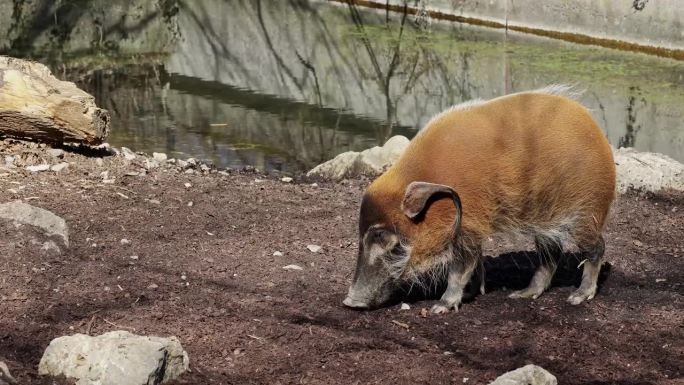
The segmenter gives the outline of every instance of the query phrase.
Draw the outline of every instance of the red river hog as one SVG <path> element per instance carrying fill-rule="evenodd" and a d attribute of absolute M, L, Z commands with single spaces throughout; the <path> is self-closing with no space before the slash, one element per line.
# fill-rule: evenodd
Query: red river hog
<path fill-rule="evenodd" d="M 513 94 L 486 101 L 473 101 L 450 108 L 433 118 L 416 136 L 396 163 L 369 186 L 362 199 L 359 222 L 359 244 L 355 275 L 344 304 L 353 308 L 373 308 L 384 304 L 400 285 L 430 274 L 446 275 L 447 288 L 431 312 L 439 313 L 458 308 L 466 285 L 482 261 L 482 244 L 488 237 L 496 235 L 533 237 L 541 262 L 528 287 L 509 295 L 514 298 L 537 298 L 550 284 L 565 245 L 577 246 L 583 261 L 582 284 L 567 299 L 573 305 L 594 298 L 605 245 L 602 233 L 616 190 L 616 172 L 611 148 L 605 136 L 585 107 L 565 95 L 569 87 L 553 86 L 541 90 Z"/>

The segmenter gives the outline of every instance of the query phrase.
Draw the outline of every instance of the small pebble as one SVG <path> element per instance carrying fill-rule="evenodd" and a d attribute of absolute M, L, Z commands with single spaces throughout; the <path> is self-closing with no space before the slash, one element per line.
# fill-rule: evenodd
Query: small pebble
<path fill-rule="evenodd" d="M 275 251 L 273 254 L 273 256 L 278 257 L 284 256 L 283 255 L 283 253 L 279 251 Z"/>
<path fill-rule="evenodd" d="M 307 249 L 312 252 L 315 253 L 319 252 L 322 248 L 321 246 L 313 244 L 309 244 L 311 245 L 307 245 Z"/>
<path fill-rule="evenodd" d="M 402 303 L 400 307 L 401 310 L 410 310 L 411 306 L 405 303 Z"/>
<path fill-rule="evenodd" d="M 58 158 L 62 158 L 64 155 L 64 151 L 60 149 L 50 149 L 49 151 L 48 149 L 48 154 L 49 154 L 53 157 Z"/>
<path fill-rule="evenodd" d="M 37 172 L 46 171 L 50 169 L 50 165 L 46 164 L 39 164 L 41 165 L 27 166 L 26 169 L 27 170 L 31 172 Z"/>
<path fill-rule="evenodd" d="M 126 160 L 133 160 L 137 157 L 136 156 L 133 151 L 126 147 L 122 147 L 121 150 L 121 152 Z"/>
<path fill-rule="evenodd" d="M 135 255 L 128 257 L 132 260 L 139 260 L 139 256 Z"/>
<path fill-rule="evenodd" d="M 149 289 L 153 290 L 158 288 L 158 285 L 157 285 L 153 283 L 149 285 L 148 284 L 147 289 Z"/>
<path fill-rule="evenodd" d="M 189 188 L 193 186 L 189 183 L 185 183 L 184 186 L 187 188 Z"/>
<path fill-rule="evenodd" d="M 287 265 L 283 267 L 283 269 L 288 270 L 303 270 L 303 268 L 295 264 L 290 264 L 292 265 Z"/>
<path fill-rule="evenodd" d="M 289 177 L 285 177 L 281 178 L 281 181 L 285 183 L 291 183 L 293 182 L 293 178 Z"/>
<path fill-rule="evenodd" d="M 69 167 L 69 164 L 65 162 L 61 162 L 61 163 L 54 165 L 51 168 L 51 170 L 55 172 L 59 172 Z"/>
<path fill-rule="evenodd" d="M 130 240 L 129 240 L 125 238 L 124 238 L 120 240 L 120 242 L 122 245 L 126 245 L 131 243 Z"/>

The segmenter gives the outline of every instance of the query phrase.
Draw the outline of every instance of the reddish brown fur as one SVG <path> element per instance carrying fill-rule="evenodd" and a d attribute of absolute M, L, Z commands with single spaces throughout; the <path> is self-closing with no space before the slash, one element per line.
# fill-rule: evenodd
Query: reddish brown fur
<path fill-rule="evenodd" d="M 412 249 L 409 267 L 420 270 L 431 265 L 431 259 L 453 240 L 454 204 L 448 199 L 436 200 L 428 209 L 422 221 L 413 222 L 400 209 L 406 187 L 413 181 L 423 181 L 450 186 L 460 195 L 463 209 L 462 230 L 459 236 L 476 244 L 493 233 L 556 229 L 564 223 L 573 222 L 567 233 L 577 246 L 592 245 L 600 235 L 615 194 L 615 168 L 611 148 L 606 138 L 589 113 L 582 105 L 565 97 L 539 92 L 526 92 L 502 97 L 467 108 L 448 111 L 431 122 L 411 143 L 397 163 L 370 185 L 364 199 L 372 209 L 362 210 L 361 226 L 381 223 L 394 228 L 410 242 Z"/>

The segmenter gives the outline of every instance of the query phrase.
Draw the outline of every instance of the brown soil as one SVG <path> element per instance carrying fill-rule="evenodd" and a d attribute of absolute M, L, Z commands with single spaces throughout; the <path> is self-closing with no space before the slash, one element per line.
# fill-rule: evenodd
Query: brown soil
<path fill-rule="evenodd" d="M 564 302 L 578 279 L 577 261 L 571 258 L 551 289 L 536 301 L 507 299 L 508 290 L 524 286 L 531 276 L 534 253 L 509 253 L 487 262 L 487 292 L 465 303 L 460 311 L 438 316 L 420 314 L 433 303 L 430 299 L 415 299 L 408 311 L 395 306 L 368 312 L 351 311 L 340 305 L 350 281 L 356 253 L 356 216 L 365 181 L 352 181 L 341 184 L 282 183 L 278 178 L 243 172 L 223 175 L 214 172 L 186 174 L 166 165 L 139 177 L 124 174 L 142 169 L 140 158 L 128 163 L 121 157 L 105 157 L 101 166 L 93 159 L 67 152 L 65 159 L 73 164 L 63 172 L 28 173 L 23 167 L 4 169 L 0 158 L 0 203 L 20 198 L 64 217 L 70 226 L 70 247 L 61 253 L 31 243 L 41 235 L 0 221 L 0 357 L 22 384 L 52 384 L 36 372 L 42 352 L 53 337 L 81 332 L 95 334 L 118 329 L 134 330 L 138 334 L 177 336 L 189 354 L 192 368 L 175 384 L 486 384 L 502 373 L 533 362 L 555 374 L 561 384 L 682 384 L 684 380 L 684 193 L 645 195 L 631 193 L 620 197 L 607 232 L 607 262 L 599 294 L 593 301 L 574 307 Z M 17 163 L 55 162 L 43 149 L 0 141 L 0 155 L 23 153 Z M 323 246 L 318 254 L 307 250 L 308 243 Z M 303 271 L 287 271 L 281 267 L 297 263 Z M 103 183 L 101 172 L 107 170 L 114 183 Z"/>

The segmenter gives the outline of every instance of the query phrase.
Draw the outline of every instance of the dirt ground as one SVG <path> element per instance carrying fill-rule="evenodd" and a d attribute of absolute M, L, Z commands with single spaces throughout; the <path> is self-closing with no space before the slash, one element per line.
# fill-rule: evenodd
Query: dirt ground
<path fill-rule="evenodd" d="M 189 174 L 167 165 L 139 175 L 125 175 L 144 170 L 144 159 L 125 161 L 122 157 L 88 158 L 67 152 L 64 160 L 72 163 L 65 171 L 30 173 L 22 166 L 32 163 L 58 163 L 44 149 L 0 141 L 0 202 L 22 199 L 64 217 L 70 228 L 70 247 L 62 252 L 42 249 L 29 240 L 40 236 L 0 221 L 0 356 L 21 384 L 53 384 L 53 380 L 39 377 L 36 370 L 43 350 L 54 337 L 80 332 L 94 335 L 121 328 L 148 335 L 177 336 L 190 356 L 190 370 L 174 384 L 486 384 L 505 372 L 533 362 L 556 375 L 561 384 L 684 384 L 684 193 L 632 194 L 620 196 L 606 234 L 608 265 L 603 269 L 600 291 L 593 301 L 574 307 L 564 302 L 578 280 L 577 261 L 571 258 L 548 292 L 535 301 L 507 299 L 508 291 L 525 286 L 533 272 L 534 253 L 508 253 L 487 262 L 487 294 L 476 296 L 455 313 L 421 316 L 433 300 L 413 297 L 410 310 L 400 310 L 397 305 L 375 311 L 355 312 L 341 306 L 355 264 L 357 211 L 366 181 L 350 181 L 339 184 L 305 181 L 282 183 L 278 177 L 249 172 Z M 3 168 L 4 155 L 18 155 L 16 168 Z M 302 266 L 301 272 L 282 269 L 290 263 Z M 306 249 L 309 243 L 323 246 L 317 254 Z"/>

